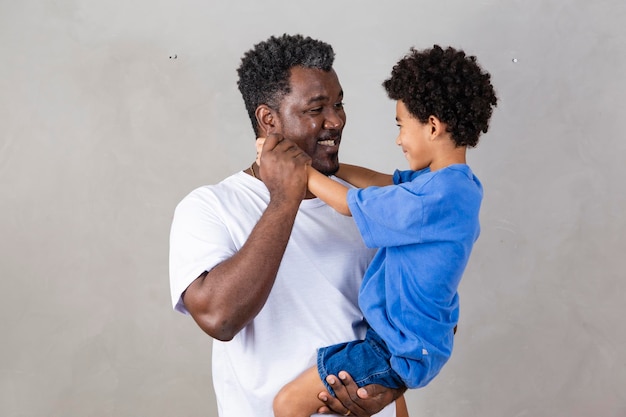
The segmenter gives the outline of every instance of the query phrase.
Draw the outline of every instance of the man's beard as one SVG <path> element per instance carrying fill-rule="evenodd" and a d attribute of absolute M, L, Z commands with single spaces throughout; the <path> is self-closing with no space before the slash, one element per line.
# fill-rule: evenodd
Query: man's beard
<path fill-rule="evenodd" d="M 330 176 L 335 174 L 339 169 L 339 164 L 338 159 L 336 156 L 332 161 L 328 161 L 328 162 L 320 166 L 320 165 L 315 163 L 315 162 L 312 163 L 312 167 L 319 171 L 321 173 L 326 176 Z"/>

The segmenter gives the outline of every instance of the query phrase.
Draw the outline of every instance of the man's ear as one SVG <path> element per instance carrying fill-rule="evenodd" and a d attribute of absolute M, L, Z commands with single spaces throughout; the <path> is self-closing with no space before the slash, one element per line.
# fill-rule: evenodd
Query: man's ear
<path fill-rule="evenodd" d="M 278 132 L 280 128 L 279 121 L 278 117 L 276 117 L 276 112 L 266 104 L 261 104 L 256 108 L 255 114 L 259 128 L 259 137 L 265 137 L 269 134 Z"/>

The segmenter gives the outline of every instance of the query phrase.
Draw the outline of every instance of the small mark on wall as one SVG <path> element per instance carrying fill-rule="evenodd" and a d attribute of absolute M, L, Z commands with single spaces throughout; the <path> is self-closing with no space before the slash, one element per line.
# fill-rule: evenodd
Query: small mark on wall
<path fill-rule="evenodd" d="M 176 59 L 178 58 L 177 54 L 172 54 L 174 55 L 170 55 L 169 58 L 170 59 Z"/>

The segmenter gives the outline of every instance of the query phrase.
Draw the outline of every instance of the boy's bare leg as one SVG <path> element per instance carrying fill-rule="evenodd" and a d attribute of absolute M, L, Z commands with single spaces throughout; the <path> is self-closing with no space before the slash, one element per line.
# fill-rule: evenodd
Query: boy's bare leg
<path fill-rule="evenodd" d="M 396 399 L 396 417 L 409 417 L 408 410 L 406 403 L 406 401 L 404 395 L 403 395 Z"/>
<path fill-rule="evenodd" d="M 275 397 L 273 405 L 275 417 L 309 417 L 316 412 L 324 403 L 316 397 L 320 391 L 325 391 L 326 387 L 321 380 L 317 368 L 312 366 L 291 382 L 284 386 Z"/>

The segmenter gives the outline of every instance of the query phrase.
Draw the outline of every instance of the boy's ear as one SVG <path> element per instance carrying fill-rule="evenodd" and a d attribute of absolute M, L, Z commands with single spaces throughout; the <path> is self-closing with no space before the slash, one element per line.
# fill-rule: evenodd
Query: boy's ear
<path fill-rule="evenodd" d="M 255 113 L 260 132 L 259 133 L 259 137 L 267 137 L 268 134 L 277 132 L 279 128 L 279 120 L 276 116 L 276 112 L 271 108 L 264 104 L 257 106 Z"/>
<path fill-rule="evenodd" d="M 446 132 L 446 125 L 437 117 L 433 115 L 430 115 L 427 123 L 430 129 L 431 136 L 432 140 L 439 136 Z"/>

